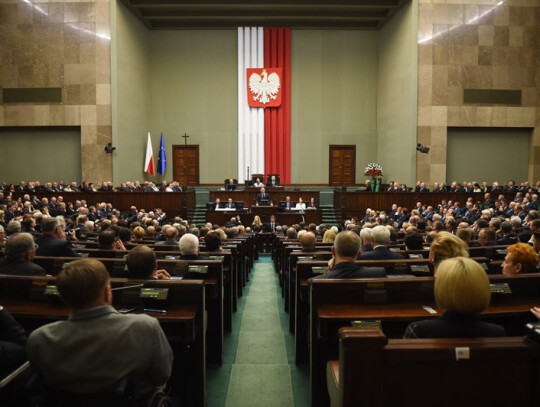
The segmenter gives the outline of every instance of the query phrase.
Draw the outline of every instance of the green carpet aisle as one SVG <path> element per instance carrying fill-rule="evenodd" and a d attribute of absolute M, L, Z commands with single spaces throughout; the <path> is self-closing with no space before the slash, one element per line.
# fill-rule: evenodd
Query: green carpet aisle
<path fill-rule="evenodd" d="M 209 366 L 207 370 L 207 391 L 209 407 L 228 407 L 289 406 L 304 407 L 309 405 L 309 366 L 298 368 L 294 365 L 294 337 L 288 331 L 288 315 L 283 310 L 283 302 L 277 276 L 269 257 L 262 257 L 255 264 L 251 274 L 251 280 L 244 289 L 244 296 L 239 299 L 238 310 L 233 319 L 233 332 L 225 337 L 225 347 L 224 362 L 222 366 Z"/>

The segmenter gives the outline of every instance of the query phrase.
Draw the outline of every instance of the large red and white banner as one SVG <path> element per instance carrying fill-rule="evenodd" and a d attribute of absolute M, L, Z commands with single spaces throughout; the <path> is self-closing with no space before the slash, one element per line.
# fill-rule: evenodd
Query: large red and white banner
<path fill-rule="evenodd" d="M 249 167 L 249 174 L 280 174 L 281 184 L 290 184 L 290 28 L 239 27 L 238 34 L 238 180 L 247 179 Z"/>

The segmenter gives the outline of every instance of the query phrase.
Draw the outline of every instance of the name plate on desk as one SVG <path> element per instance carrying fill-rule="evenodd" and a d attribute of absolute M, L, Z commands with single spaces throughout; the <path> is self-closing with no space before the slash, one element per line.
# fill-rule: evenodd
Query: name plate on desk
<path fill-rule="evenodd" d="M 298 259 L 298 261 L 311 261 L 313 260 L 313 256 L 299 256 Z"/>
<path fill-rule="evenodd" d="M 490 290 L 492 294 L 501 295 L 511 295 L 512 293 L 508 283 L 493 283 L 495 284 L 490 284 Z"/>
<path fill-rule="evenodd" d="M 426 264 L 422 265 L 410 265 L 410 271 L 413 273 L 424 274 L 428 274 L 430 273 L 429 266 Z"/>
<path fill-rule="evenodd" d="M 168 288 L 141 288 L 140 293 L 140 298 L 146 299 L 159 300 L 166 300 L 168 296 Z"/>
<path fill-rule="evenodd" d="M 189 273 L 208 274 L 208 266 L 206 265 L 189 265 L 188 270 Z"/>
<path fill-rule="evenodd" d="M 409 258 L 412 259 L 422 259 L 424 258 L 422 254 L 409 254 Z"/>
<path fill-rule="evenodd" d="M 210 256 L 208 257 L 212 260 L 219 260 L 223 261 L 224 260 L 224 256 Z"/>
<path fill-rule="evenodd" d="M 46 295 L 59 296 L 59 292 L 57 286 L 55 285 L 48 285 L 45 287 L 44 294 Z"/>
<path fill-rule="evenodd" d="M 351 322 L 351 326 L 355 328 L 381 328 L 381 321 L 379 320 L 357 320 Z"/>
<path fill-rule="evenodd" d="M 329 268 L 327 267 L 312 267 L 312 273 L 315 274 L 326 274 L 330 272 Z"/>

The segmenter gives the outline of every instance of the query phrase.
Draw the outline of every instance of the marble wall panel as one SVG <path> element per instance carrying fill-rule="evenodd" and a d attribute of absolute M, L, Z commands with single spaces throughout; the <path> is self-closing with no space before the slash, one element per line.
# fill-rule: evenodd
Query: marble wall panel
<path fill-rule="evenodd" d="M 418 77 L 418 124 L 417 135 L 418 141 L 425 144 L 432 143 L 432 153 L 417 158 L 417 179 L 429 183 L 446 181 L 446 150 L 447 126 L 492 127 L 532 127 L 531 151 L 540 151 L 540 46 L 539 42 L 540 24 L 540 2 L 533 0 L 512 0 L 501 2 L 494 0 L 419 0 L 419 36 Z M 522 102 L 521 106 L 509 105 L 464 105 L 463 90 L 468 89 L 517 89 L 522 91 Z M 529 154 L 529 182 L 540 179 L 540 154 Z"/>
<path fill-rule="evenodd" d="M 4 104 L 0 106 L 0 126 L 81 126 L 82 164 L 82 177 L 96 183 L 112 178 L 112 163 L 109 157 L 103 161 L 101 153 L 104 145 L 112 140 L 110 78 L 110 0 L 4 0 L 0 6 L 0 87 L 62 87 L 62 104 Z"/>

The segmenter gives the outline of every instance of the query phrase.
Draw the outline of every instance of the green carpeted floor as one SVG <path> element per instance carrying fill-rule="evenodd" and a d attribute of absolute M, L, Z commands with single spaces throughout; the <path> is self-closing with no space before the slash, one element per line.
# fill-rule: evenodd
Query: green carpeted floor
<path fill-rule="evenodd" d="M 251 274 L 251 280 L 244 289 L 244 295 L 239 300 L 238 309 L 233 318 L 233 332 L 225 336 L 224 341 L 225 352 L 223 366 L 208 366 L 207 371 L 207 398 L 209 407 L 225 407 L 292 406 L 303 407 L 309 405 L 309 366 L 297 368 L 294 363 L 294 338 L 288 331 L 288 314 L 283 311 L 283 301 L 277 275 L 269 257 L 262 257 L 255 264 Z"/>

